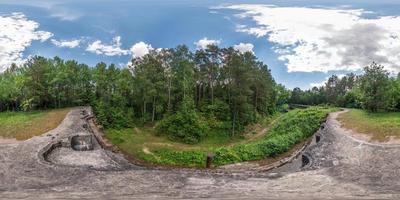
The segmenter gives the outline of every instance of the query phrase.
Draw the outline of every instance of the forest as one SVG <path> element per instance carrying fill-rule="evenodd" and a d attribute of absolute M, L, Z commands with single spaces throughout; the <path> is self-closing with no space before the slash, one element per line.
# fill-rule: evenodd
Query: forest
<path fill-rule="evenodd" d="M 86 105 L 91 105 L 94 109 L 97 118 L 105 128 L 121 128 L 157 122 L 157 130 L 163 134 L 168 134 L 172 139 L 188 143 L 196 143 L 203 137 L 208 129 L 215 128 L 227 131 L 232 135 L 239 133 L 245 126 L 276 112 L 278 100 L 282 103 L 277 85 L 271 75 L 270 69 L 249 52 L 241 53 L 231 48 L 221 48 L 211 45 L 206 49 L 192 52 L 185 46 L 181 45 L 171 49 L 153 50 L 145 56 L 131 60 L 130 66 L 126 68 L 120 68 L 113 64 L 108 65 L 102 62 L 93 67 L 71 60 L 65 61 L 58 57 L 51 59 L 38 56 L 33 57 L 20 67 L 13 65 L 0 75 L 0 111 L 25 111 Z"/>
<path fill-rule="evenodd" d="M 374 62 L 369 66 L 365 66 L 363 74 L 359 75 L 351 73 L 341 77 L 333 75 L 328 79 L 324 86 L 318 87 L 303 91 L 299 88 L 294 88 L 291 92 L 290 103 L 313 105 L 327 104 L 340 107 L 355 108 L 361 108 L 371 112 L 386 111 L 391 112 L 396 111 L 400 111 L 400 73 L 396 76 L 385 70 L 383 66 Z"/>
<path fill-rule="evenodd" d="M 335 75 L 329 78 L 325 85 L 304 91 L 299 88 L 289 90 L 274 81 L 268 66 L 261 62 L 250 52 L 242 53 L 231 48 L 222 48 L 212 45 L 203 50 L 190 51 L 187 46 L 181 45 L 170 49 L 153 50 L 145 56 L 133 59 L 127 67 L 122 68 L 112 64 L 108 65 L 102 62 L 93 67 L 71 60 L 65 61 L 58 57 L 50 59 L 38 56 L 32 57 L 22 66 L 13 65 L 0 75 L 0 111 L 23 111 L 91 105 L 100 123 L 107 128 L 123 128 L 153 124 L 159 134 L 165 134 L 173 140 L 191 144 L 198 143 L 211 128 L 234 136 L 241 133 L 247 125 L 253 124 L 278 111 L 287 110 L 287 104 L 326 105 L 354 108 L 363 108 L 372 112 L 383 111 L 400 111 L 400 74 L 396 77 L 391 75 L 381 66 L 375 63 L 365 67 L 362 75 L 349 74 L 340 78 Z"/>

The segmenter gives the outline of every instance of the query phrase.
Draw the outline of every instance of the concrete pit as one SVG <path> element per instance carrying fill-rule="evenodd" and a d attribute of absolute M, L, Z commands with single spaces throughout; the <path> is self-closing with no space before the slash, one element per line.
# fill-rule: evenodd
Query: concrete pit
<path fill-rule="evenodd" d="M 78 136 L 73 136 L 71 139 L 71 148 L 76 151 L 86 151 L 93 150 L 94 146 L 93 143 L 93 139 L 92 135 L 76 135 Z"/>

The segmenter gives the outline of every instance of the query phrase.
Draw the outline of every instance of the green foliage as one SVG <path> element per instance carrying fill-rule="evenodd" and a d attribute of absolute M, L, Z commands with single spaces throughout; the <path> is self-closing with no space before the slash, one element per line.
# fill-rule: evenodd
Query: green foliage
<path fill-rule="evenodd" d="M 341 107 L 354 108 L 362 108 L 372 112 L 383 111 L 400 111 L 400 74 L 396 77 L 390 75 L 388 71 L 384 70 L 384 67 L 373 62 L 371 65 L 364 68 L 364 74 L 357 76 L 355 74 L 351 73 L 341 77 L 340 76 L 332 75 L 327 81 L 324 86 L 318 87 L 313 87 L 312 89 L 303 91 L 299 88 L 294 88 L 291 93 L 291 97 L 289 103 L 299 104 L 314 105 L 329 104 Z"/>
<path fill-rule="evenodd" d="M 400 111 L 400 72 L 396 80 L 396 78 L 391 78 L 390 84 L 391 84 L 390 88 L 388 92 L 389 93 L 388 102 L 388 111 Z"/>
<path fill-rule="evenodd" d="M 133 114 L 132 110 L 125 110 L 121 107 L 118 107 L 110 105 L 103 101 L 98 101 L 94 106 L 94 110 L 96 114 L 96 116 L 98 120 L 104 127 L 109 128 L 111 127 L 114 128 L 132 127 L 134 123 L 133 122 Z"/>
<path fill-rule="evenodd" d="M 210 104 L 204 105 L 201 109 L 201 111 L 206 118 L 214 118 L 221 121 L 227 121 L 230 119 L 229 110 L 229 105 L 223 101 L 222 101 L 218 99 L 214 101 L 214 104 Z"/>
<path fill-rule="evenodd" d="M 233 48 L 222 48 L 212 45 L 207 48 L 191 52 L 187 46 L 181 45 L 175 48 L 159 50 L 152 50 L 144 56 L 134 58 L 127 68 L 121 69 L 112 64 L 99 63 L 93 68 L 72 60 L 65 61 L 57 57 L 50 59 L 38 56 L 32 58 L 25 64 L 18 67 L 14 64 L 4 73 L 0 75 L 0 111 L 7 110 L 30 110 L 76 106 L 91 105 L 104 127 L 130 127 L 133 120 L 138 124 L 154 123 L 166 116 L 171 117 L 167 121 L 183 122 L 184 118 L 192 115 L 198 118 L 193 121 L 204 121 L 211 126 L 225 132 L 229 130 L 232 136 L 242 131 L 244 127 L 265 116 L 272 114 L 276 110 L 277 94 L 276 85 L 268 67 L 257 59 L 252 53 L 241 53 Z M 169 130 L 173 132 L 174 137 L 192 143 L 198 141 L 204 134 L 202 130 L 189 133 L 180 133 L 176 130 Z M 191 112 L 178 112 L 185 98 L 192 98 L 195 106 Z M 186 124 L 199 123 L 187 121 Z M 183 135 L 192 135 L 186 139 Z M 284 101 L 284 94 L 279 101 Z M 200 122 L 199 127 L 203 127 Z"/>
<path fill-rule="evenodd" d="M 201 151 L 175 151 L 168 149 L 160 149 L 155 151 L 150 154 L 143 154 L 139 155 L 143 160 L 154 164 L 159 164 L 173 166 L 178 166 L 193 167 L 204 168 L 206 163 L 206 153 Z"/>
<path fill-rule="evenodd" d="M 361 77 L 360 89 L 362 93 L 362 107 L 370 111 L 375 112 L 381 109 L 386 109 L 388 105 L 388 91 L 390 83 L 388 76 L 389 73 L 383 69 L 383 66 L 374 63 L 369 66 L 364 68 L 365 74 Z"/>
<path fill-rule="evenodd" d="M 166 117 L 157 124 L 157 129 L 160 134 L 167 134 L 171 139 L 181 141 L 188 144 L 192 144 L 197 143 L 205 136 L 208 129 L 207 125 L 198 115 L 195 110 L 193 101 L 189 98 L 186 98 L 183 102 L 179 110 L 174 114 Z"/>
<path fill-rule="evenodd" d="M 309 137 L 316 132 L 319 127 L 321 122 L 325 119 L 328 113 L 333 110 L 325 108 L 313 108 L 315 107 L 302 110 L 297 110 L 284 115 L 271 129 L 266 137 L 260 141 L 246 144 L 242 144 L 231 147 L 223 147 L 216 150 L 215 154 L 216 154 L 214 162 L 217 165 L 222 165 L 245 161 L 257 160 L 278 155 L 291 149 L 296 144 Z"/>
<path fill-rule="evenodd" d="M 345 107 L 350 108 L 359 108 L 361 107 L 362 95 L 358 88 L 356 88 L 348 92 L 342 97 L 343 101 L 341 104 L 342 105 Z"/>
<path fill-rule="evenodd" d="M 294 110 L 285 114 L 276 121 L 264 138 L 247 143 L 241 143 L 234 145 L 227 145 L 224 147 L 219 147 L 223 144 L 222 140 L 219 144 L 207 145 L 207 148 L 186 149 L 175 146 L 173 142 L 168 143 L 169 145 L 161 146 L 161 148 L 149 148 L 147 152 L 143 152 L 142 148 L 147 147 L 153 142 L 157 144 L 164 143 L 161 138 L 152 136 L 147 133 L 136 133 L 132 136 L 128 133 L 113 130 L 107 131 L 107 135 L 115 143 L 122 139 L 126 141 L 119 145 L 119 146 L 128 151 L 142 160 L 155 164 L 190 167 L 205 167 L 206 155 L 209 151 L 215 153 L 214 163 L 216 166 L 246 161 L 257 160 L 276 156 L 290 150 L 296 144 L 303 141 L 317 131 L 321 123 L 333 109 L 320 107 L 314 107 L 302 110 Z M 146 145 L 142 145 L 145 141 Z"/>

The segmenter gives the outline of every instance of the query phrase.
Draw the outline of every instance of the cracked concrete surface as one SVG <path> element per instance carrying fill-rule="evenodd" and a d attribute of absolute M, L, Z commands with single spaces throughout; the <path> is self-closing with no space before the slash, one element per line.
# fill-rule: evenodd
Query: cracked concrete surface
<path fill-rule="evenodd" d="M 44 149 L 50 144 L 67 139 L 77 133 L 86 132 L 84 125 L 86 121 L 82 119 L 81 109 L 91 112 L 89 108 L 77 108 L 70 112 L 59 127 L 43 135 L 22 142 L 11 144 L 0 144 L 0 199 L 7 199 L 23 198 L 28 199 L 52 199 L 56 198 L 67 199 L 110 199 L 123 198 L 154 199 L 203 198 L 226 199 L 342 199 L 400 199 L 400 145 L 381 145 L 373 144 L 352 138 L 336 120 L 336 116 L 341 112 L 333 113 L 329 116 L 324 129 L 320 131 L 321 138 L 319 142 L 309 146 L 303 152 L 310 156 L 311 164 L 305 168 L 296 170 L 289 166 L 297 163 L 289 163 L 286 170 L 267 172 L 249 170 L 237 172 L 227 172 L 212 170 L 167 169 L 162 170 L 142 168 L 129 163 L 119 155 L 96 147 L 93 151 L 74 151 L 65 147 L 56 148 L 49 156 L 50 163 L 41 158 Z"/>

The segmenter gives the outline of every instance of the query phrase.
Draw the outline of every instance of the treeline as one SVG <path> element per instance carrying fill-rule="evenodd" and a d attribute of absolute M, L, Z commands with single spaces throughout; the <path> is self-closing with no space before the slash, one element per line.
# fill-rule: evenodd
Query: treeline
<path fill-rule="evenodd" d="M 13 65 L 0 75 L 0 111 L 25 111 L 39 109 L 57 108 L 82 105 L 89 105 L 93 100 L 93 69 L 84 64 L 79 64 L 75 61 L 64 61 L 56 56 L 54 59 L 48 59 L 41 57 L 33 57 L 26 62 L 23 66 L 19 67 Z"/>
<path fill-rule="evenodd" d="M 119 68 L 112 64 L 99 63 L 93 67 L 78 63 L 73 60 L 65 61 L 57 57 L 50 59 L 37 56 L 30 59 L 27 63 L 20 67 L 14 65 L 0 75 L 0 111 L 11 110 L 29 110 L 86 105 L 92 105 L 99 119 L 105 127 L 124 127 L 162 120 L 157 128 L 161 132 L 165 132 L 173 138 L 189 143 L 197 142 L 205 135 L 207 130 L 214 128 L 228 130 L 233 135 L 241 130 L 247 125 L 255 122 L 261 118 L 274 112 L 278 104 L 284 102 L 281 96 L 282 86 L 277 86 L 267 66 L 261 62 L 250 52 L 241 53 L 231 48 L 220 48 L 212 45 L 205 49 L 192 52 L 185 46 L 179 46 L 170 49 L 154 50 L 142 57 L 133 59 L 131 65 L 126 68 Z M 196 130 L 189 129 L 196 126 Z"/>
<path fill-rule="evenodd" d="M 371 65 L 364 68 L 364 73 L 361 75 L 356 75 L 351 73 L 341 77 L 334 75 L 328 79 L 324 86 L 318 87 L 313 87 L 312 89 L 303 91 L 299 88 L 294 88 L 291 92 L 290 103 L 313 105 L 324 104 L 328 104 L 341 107 L 356 108 L 362 108 L 373 112 L 382 111 L 400 111 L 400 73 L 396 76 L 390 76 L 388 71 L 384 70 L 384 67 L 373 62 Z"/>

